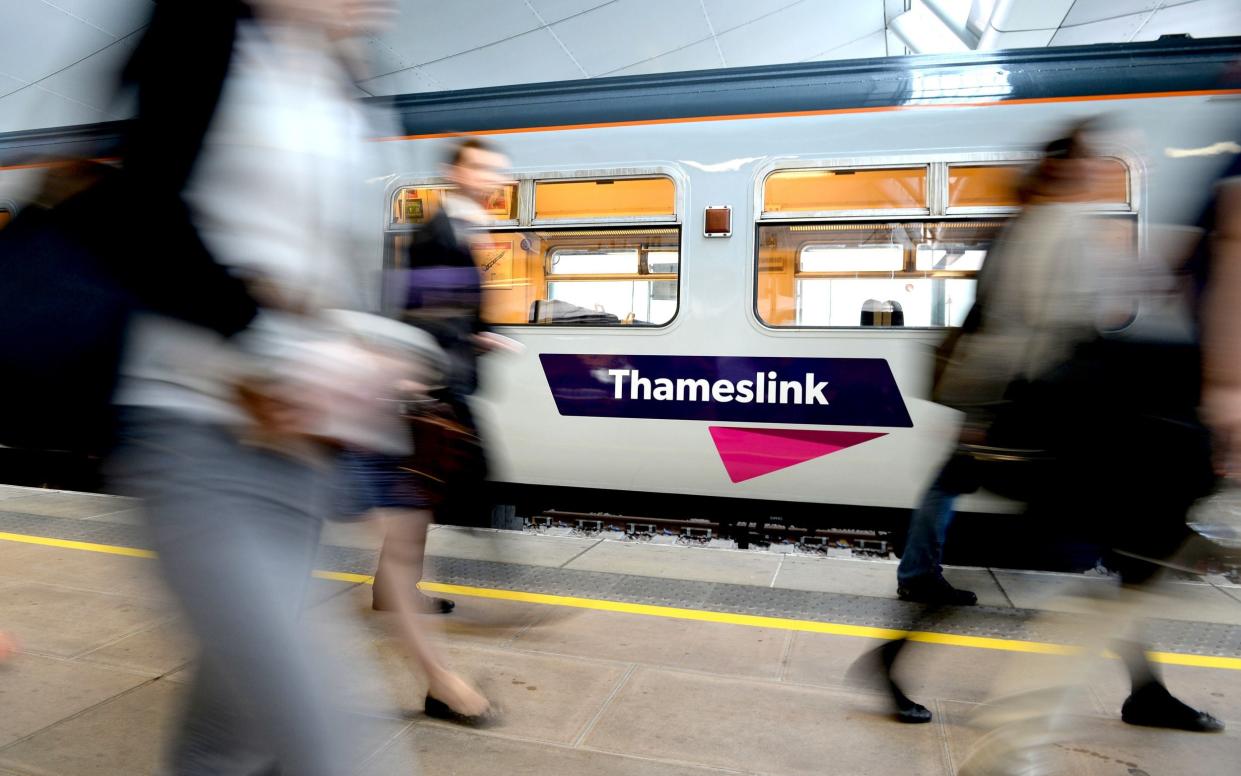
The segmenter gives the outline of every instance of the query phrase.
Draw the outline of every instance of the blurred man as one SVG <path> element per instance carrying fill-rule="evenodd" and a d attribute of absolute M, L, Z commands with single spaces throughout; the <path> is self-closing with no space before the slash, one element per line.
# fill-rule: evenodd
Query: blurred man
<path fill-rule="evenodd" d="M 416 460 L 412 468 L 423 474 L 419 498 L 406 506 L 418 512 L 410 518 L 416 528 L 408 538 L 417 545 L 409 550 L 416 559 L 413 581 L 420 579 L 427 524 L 432 513 L 440 520 L 477 525 L 490 518 L 490 503 L 486 500 L 485 481 L 487 472 L 484 450 L 469 402 L 479 385 L 478 362 L 480 354 L 510 346 L 507 339 L 490 333 L 484 320 L 482 277 L 472 245 L 491 220 L 483 206 L 507 180 L 508 158 L 486 140 L 471 138 L 455 142 L 444 157 L 443 174 L 454 187 L 444 195 L 443 205 L 413 237 L 404 270 L 390 292 L 395 295 L 388 303 L 402 319 L 431 333 L 449 358 L 441 387 L 435 394 L 443 410 L 435 421 L 414 430 L 435 434 L 415 445 Z M 386 542 L 375 587 L 375 609 L 395 608 L 382 559 L 396 550 Z M 422 608 L 447 613 L 454 604 L 444 599 L 428 599 Z M 436 450 L 435 461 L 419 453 Z"/>

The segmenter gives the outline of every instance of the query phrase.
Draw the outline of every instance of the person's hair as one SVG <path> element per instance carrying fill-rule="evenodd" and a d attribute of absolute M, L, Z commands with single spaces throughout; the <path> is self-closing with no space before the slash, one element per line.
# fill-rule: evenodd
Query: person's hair
<path fill-rule="evenodd" d="M 1042 157 L 1029 171 L 1018 186 L 1018 197 L 1021 202 L 1025 202 L 1047 183 L 1048 171 L 1045 162 L 1049 160 L 1064 160 L 1089 158 L 1096 154 L 1087 138 L 1090 133 L 1097 131 L 1100 121 L 1093 117 L 1074 122 L 1068 126 L 1063 134 L 1045 145 L 1042 150 Z"/>
<path fill-rule="evenodd" d="M 494 153 L 500 153 L 499 149 L 495 144 L 477 137 L 468 137 L 456 141 L 447 151 L 444 156 L 444 164 L 448 166 L 457 166 L 461 164 L 462 159 L 467 151 L 473 150 Z"/>

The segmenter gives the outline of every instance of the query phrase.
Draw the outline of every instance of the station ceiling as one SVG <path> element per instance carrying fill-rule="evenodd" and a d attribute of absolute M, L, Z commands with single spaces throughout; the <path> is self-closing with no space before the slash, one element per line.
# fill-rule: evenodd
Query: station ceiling
<path fill-rule="evenodd" d="M 511 84 L 794 62 L 879 57 L 917 53 L 1152 40 L 1162 35 L 1184 33 L 1198 38 L 1241 34 L 1241 3 L 1236 0 L 398 0 L 402 14 L 389 30 L 366 41 L 375 75 L 359 83 L 359 94 L 381 95 L 475 88 Z M 96 122 L 126 117 L 131 107 L 114 99 L 110 85 L 139 38 L 153 3 L 149 0 L 0 0 L 0 132 Z"/>

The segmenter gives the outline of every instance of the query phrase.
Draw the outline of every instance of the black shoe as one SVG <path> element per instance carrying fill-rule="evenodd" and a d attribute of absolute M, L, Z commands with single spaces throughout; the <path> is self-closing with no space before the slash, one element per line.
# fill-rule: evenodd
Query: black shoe
<path fill-rule="evenodd" d="M 426 612 L 434 614 L 447 614 L 452 612 L 455 608 L 455 603 L 448 599 L 423 596 L 422 607 Z"/>
<path fill-rule="evenodd" d="M 1220 732 L 1224 730 L 1224 723 L 1207 712 L 1196 710 L 1172 696 L 1164 686 L 1157 682 L 1152 682 L 1129 695 L 1122 707 L 1122 721 L 1132 725 L 1165 728 L 1195 732 Z"/>
<path fill-rule="evenodd" d="M 928 723 L 932 721 L 932 712 L 924 706 L 910 700 L 908 706 L 899 706 L 896 712 L 896 717 L 899 722 L 909 724 L 915 724 Z"/>
<path fill-rule="evenodd" d="M 903 691 L 892 676 L 892 666 L 905 643 L 902 638 L 882 644 L 883 645 L 860 656 L 846 672 L 846 681 L 887 691 L 893 703 L 895 718 L 900 722 L 909 724 L 928 723 L 933 718 L 930 710 L 909 698 Z"/>
<path fill-rule="evenodd" d="M 942 577 L 936 577 L 929 580 L 898 586 L 898 596 L 901 600 L 932 605 L 944 605 L 971 606 L 977 604 L 977 595 L 971 591 L 955 589 Z"/>
<path fill-rule="evenodd" d="M 452 612 L 455 608 L 455 603 L 451 600 L 431 597 L 419 594 L 417 605 L 418 609 L 425 613 L 434 614 L 446 614 Z M 376 611 L 394 611 L 398 608 L 391 604 L 387 599 L 377 595 L 373 595 L 372 604 L 372 609 Z"/>
<path fill-rule="evenodd" d="M 444 702 L 428 694 L 425 699 L 424 710 L 428 717 L 452 722 L 460 725 L 472 727 L 485 727 L 494 723 L 497 718 L 496 714 L 490 710 L 483 714 L 474 716 L 463 714 L 454 710 Z"/>

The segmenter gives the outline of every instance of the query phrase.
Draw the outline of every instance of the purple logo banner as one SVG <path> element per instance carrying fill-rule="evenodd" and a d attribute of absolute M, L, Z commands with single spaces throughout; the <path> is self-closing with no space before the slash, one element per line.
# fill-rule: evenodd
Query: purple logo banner
<path fill-rule="evenodd" d="M 735 357 L 622 355 L 540 354 L 540 359 L 560 415 L 884 427 L 912 427 L 912 422 L 886 360 L 856 358 Z"/>

